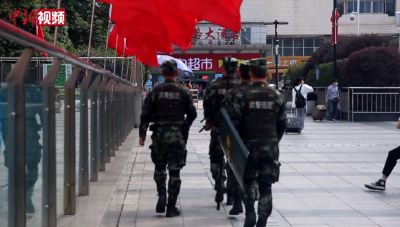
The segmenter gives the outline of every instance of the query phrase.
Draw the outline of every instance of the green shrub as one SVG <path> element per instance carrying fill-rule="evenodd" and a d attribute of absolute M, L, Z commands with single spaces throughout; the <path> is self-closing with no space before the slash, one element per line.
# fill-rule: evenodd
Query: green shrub
<path fill-rule="evenodd" d="M 333 62 L 328 62 L 330 63 L 325 63 L 317 65 L 314 69 L 310 71 L 306 78 L 306 83 L 314 87 L 325 87 L 330 85 L 333 78 Z M 338 74 L 339 74 L 340 68 L 342 64 L 345 61 L 341 60 L 337 60 L 337 70 Z M 319 77 L 317 80 L 316 76 L 316 72 L 318 68 L 319 72 Z M 339 79 L 341 75 L 336 75 Z"/>
<path fill-rule="evenodd" d="M 144 64 L 142 64 L 142 69 L 143 83 L 143 87 L 145 87 L 145 85 L 148 81 L 150 77 L 150 71 L 146 65 Z"/>
<path fill-rule="evenodd" d="M 303 77 L 303 75 L 305 67 L 305 63 L 301 62 L 290 66 L 285 72 L 285 80 L 291 80 L 292 82 L 298 77 Z"/>
<path fill-rule="evenodd" d="M 394 87 L 399 85 L 400 69 L 400 55 L 396 47 L 368 47 L 359 51 L 353 52 L 340 68 L 340 82 L 342 86 L 351 87 Z"/>

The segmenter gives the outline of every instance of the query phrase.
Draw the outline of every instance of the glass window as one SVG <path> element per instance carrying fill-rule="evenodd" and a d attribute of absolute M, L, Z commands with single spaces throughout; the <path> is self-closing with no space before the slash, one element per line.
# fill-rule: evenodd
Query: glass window
<path fill-rule="evenodd" d="M 314 47 L 314 39 L 312 38 L 305 38 L 304 41 L 304 47 Z"/>
<path fill-rule="evenodd" d="M 354 12 L 354 2 L 347 2 L 347 13 L 351 13 Z"/>
<path fill-rule="evenodd" d="M 373 1 L 373 13 L 383 13 L 384 4 L 383 0 L 382 2 L 380 1 Z"/>
<path fill-rule="evenodd" d="M 293 48 L 283 48 L 283 56 L 293 56 Z"/>
<path fill-rule="evenodd" d="M 283 56 L 283 48 L 281 47 L 279 47 L 278 52 L 279 50 L 278 54 L 281 56 Z M 273 51 L 274 53 L 275 55 L 275 47 Z"/>
<path fill-rule="evenodd" d="M 367 2 L 360 2 L 360 9 L 359 13 L 365 13 L 365 3 Z"/>
<path fill-rule="evenodd" d="M 303 47 L 304 46 L 303 43 L 303 39 L 301 38 L 295 38 L 294 41 L 294 47 Z"/>
<path fill-rule="evenodd" d="M 386 14 L 388 14 L 388 16 L 395 16 L 395 0 L 387 0 L 386 3 Z"/>
<path fill-rule="evenodd" d="M 303 49 L 303 47 L 295 47 L 294 50 L 294 55 L 292 56 L 304 56 Z"/>
<path fill-rule="evenodd" d="M 304 56 L 311 56 L 313 54 L 314 50 L 314 48 L 304 48 Z"/>
<path fill-rule="evenodd" d="M 344 2 L 340 3 L 337 3 L 337 6 L 340 16 L 344 14 Z"/>
<path fill-rule="evenodd" d="M 283 39 L 283 47 L 288 48 L 289 47 L 293 47 L 293 39 Z"/>
<path fill-rule="evenodd" d="M 315 43 L 315 47 L 319 48 L 324 42 L 324 38 L 316 38 L 314 39 Z"/>
<path fill-rule="evenodd" d="M 273 39 L 268 38 L 266 44 L 272 45 L 273 41 Z"/>
<path fill-rule="evenodd" d="M 365 1 L 364 8 L 365 13 L 372 13 L 372 9 L 371 4 L 372 6 L 372 2 L 368 1 L 366 3 Z"/>
<path fill-rule="evenodd" d="M 241 31 L 241 44 L 251 44 L 251 28 L 247 28 L 244 30 L 243 28 Z"/>

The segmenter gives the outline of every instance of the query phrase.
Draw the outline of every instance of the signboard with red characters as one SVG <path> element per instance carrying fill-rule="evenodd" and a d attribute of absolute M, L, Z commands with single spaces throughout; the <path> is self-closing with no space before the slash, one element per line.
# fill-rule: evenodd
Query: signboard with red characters
<path fill-rule="evenodd" d="M 252 59 L 256 58 L 260 58 L 260 53 L 247 53 L 239 54 L 234 54 L 174 54 L 170 56 L 179 59 L 189 67 L 194 73 L 197 71 L 214 71 L 217 73 L 222 73 L 223 58 L 229 56 L 239 59 L 239 63 L 243 61 Z"/>

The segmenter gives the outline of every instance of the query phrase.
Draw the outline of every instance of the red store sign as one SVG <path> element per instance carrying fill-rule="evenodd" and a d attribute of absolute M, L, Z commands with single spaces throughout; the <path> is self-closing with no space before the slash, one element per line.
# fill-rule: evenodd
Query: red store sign
<path fill-rule="evenodd" d="M 260 58 L 260 53 L 247 53 L 239 54 L 234 54 L 174 54 L 170 56 L 179 59 L 189 67 L 193 72 L 200 71 L 214 71 L 217 73 L 222 73 L 222 66 L 224 57 L 230 56 L 239 60 L 239 63 L 243 61 L 252 59 L 256 58 Z"/>

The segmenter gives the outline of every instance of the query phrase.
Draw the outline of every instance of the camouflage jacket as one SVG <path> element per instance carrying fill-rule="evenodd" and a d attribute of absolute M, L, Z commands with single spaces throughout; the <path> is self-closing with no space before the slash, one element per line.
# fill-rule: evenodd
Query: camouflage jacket
<path fill-rule="evenodd" d="M 228 113 L 230 113 L 233 107 L 233 104 L 236 96 L 238 92 L 243 90 L 250 86 L 252 84 L 249 82 L 243 82 L 238 86 L 233 88 L 228 91 L 226 95 L 224 100 L 223 101 L 223 106 Z"/>
<path fill-rule="evenodd" d="M 186 87 L 172 80 L 165 80 L 165 82 L 154 88 L 146 97 L 142 108 L 141 121 L 139 128 L 139 137 L 144 138 L 146 137 L 146 133 L 149 125 L 151 116 L 154 116 L 154 121 L 156 125 L 179 125 L 183 126 L 185 124 L 190 127 L 197 116 L 197 112 L 193 102 L 190 90 Z"/>

